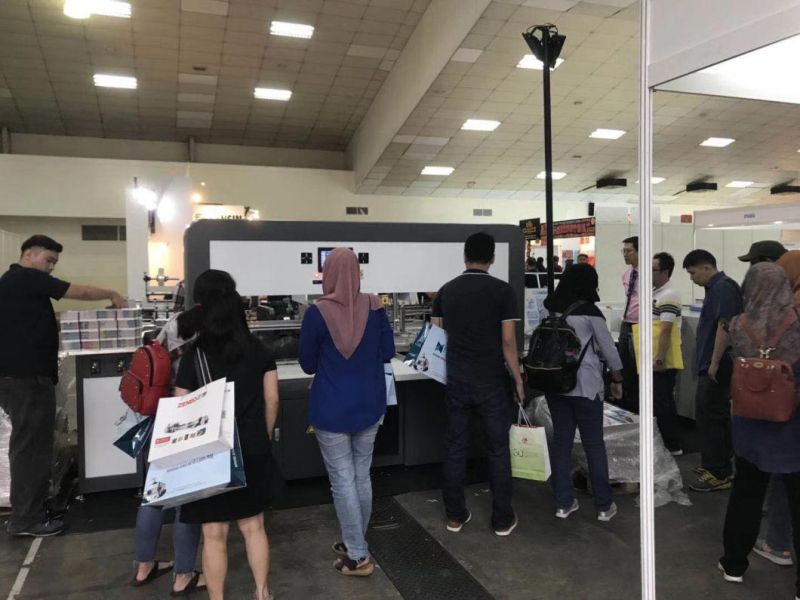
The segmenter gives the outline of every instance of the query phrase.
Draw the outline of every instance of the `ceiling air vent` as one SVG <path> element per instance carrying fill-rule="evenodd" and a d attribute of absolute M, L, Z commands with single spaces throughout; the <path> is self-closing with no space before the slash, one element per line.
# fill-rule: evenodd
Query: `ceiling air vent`
<path fill-rule="evenodd" d="M 473 210 L 473 216 L 477 216 L 484 217 L 492 216 L 493 212 L 492 209 L 486 209 L 476 208 L 474 209 Z"/>
<path fill-rule="evenodd" d="M 789 194 L 796 194 L 800 193 L 800 185 L 781 184 L 773 187 L 770 190 L 772 195 Z"/>
<path fill-rule="evenodd" d="M 717 191 L 718 187 L 717 183 L 713 182 L 700 181 L 696 181 L 686 185 L 686 193 L 701 193 L 712 192 Z"/>
<path fill-rule="evenodd" d="M 125 241 L 126 235 L 125 226 L 109 225 L 81 225 L 81 237 L 82 241 Z"/>
<path fill-rule="evenodd" d="M 627 178 L 622 178 L 607 177 L 596 180 L 596 188 L 601 189 L 605 188 L 610 189 L 626 187 L 627 185 Z"/>

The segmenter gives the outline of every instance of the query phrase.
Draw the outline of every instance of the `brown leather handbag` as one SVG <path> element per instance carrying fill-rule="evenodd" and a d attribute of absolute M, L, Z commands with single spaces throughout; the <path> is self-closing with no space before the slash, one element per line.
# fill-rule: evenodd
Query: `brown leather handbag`
<path fill-rule="evenodd" d="M 759 349 L 760 356 L 756 358 L 737 357 L 734 361 L 731 385 L 733 414 L 740 417 L 775 422 L 788 422 L 794 415 L 798 406 L 798 398 L 792 366 L 784 361 L 770 358 L 780 339 L 791 325 L 798 320 L 795 311 L 789 311 L 774 334 L 766 344 L 758 338 L 749 326 L 745 315 L 738 316 L 739 324 L 750 339 Z"/>

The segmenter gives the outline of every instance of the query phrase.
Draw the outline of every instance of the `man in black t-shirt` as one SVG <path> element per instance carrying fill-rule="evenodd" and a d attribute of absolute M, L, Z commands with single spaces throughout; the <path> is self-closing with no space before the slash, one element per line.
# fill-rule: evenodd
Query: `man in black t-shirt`
<path fill-rule="evenodd" d="M 471 235 L 465 242 L 464 256 L 466 272 L 442 286 L 434 302 L 432 322 L 447 331 L 447 425 L 443 493 L 449 531 L 459 532 L 472 516 L 465 503 L 464 490 L 467 454 L 469 416 L 474 411 L 481 419 L 487 432 L 490 485 L 493 496 L 492 525 L 497 535 L 508 536 L 517 525 L 517 519 L 511 505 L 512 482 L 509 448 L 509 430 L 512 420 L 512 395 L 521 403 L 524 399 L 524 388 L 520 371 L 517 347 L 516 324 L 520 320 L 514 291 L 509 284 L 487 274 L 494 261 L 495 242 L 491 235 L 481 232 Z"/>
<path fill-rule="evenodd" d="M 108 299 L 117 307 L 125 306 L 125 300 L 115 291 L 65 282 L 49 275 L 58 261 L 62 246 L 48 236 L 34 235 L 22 244 L 20 261 L 0 277 L 0 406 L 9 416 L 12 425 L 9 452 L 12 512 L 6 528 L 11 535 L 43 537 L 60 533 L 64 526 L 60 519 L 47 519 L 45 507 L 49 486 L 53 452 L 53 439 L 55 423 L 55 398 L 54 385 L 57 381 L 58 330 L 51 299 L 99 300 Z"/>

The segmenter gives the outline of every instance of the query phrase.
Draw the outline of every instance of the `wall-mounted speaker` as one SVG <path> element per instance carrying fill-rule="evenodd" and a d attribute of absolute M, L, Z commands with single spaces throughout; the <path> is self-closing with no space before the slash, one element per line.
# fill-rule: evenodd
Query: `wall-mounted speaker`
<path fill-rule="evenodd" d="M 590 217 L 595 215 L 595 203 L 593 202 L 589 202 L 588 205 L 588 216 L 590 216 Z"/>

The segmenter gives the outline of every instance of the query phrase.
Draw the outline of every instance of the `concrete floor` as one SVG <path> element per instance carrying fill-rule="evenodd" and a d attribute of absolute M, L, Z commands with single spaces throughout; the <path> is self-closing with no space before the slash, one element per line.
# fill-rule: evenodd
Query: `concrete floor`
<path fill-rule="evenodd" d="M 420 526 L 420 535 L 435 540 L 451 557 L 463 577 L 468 573 L 497 600 L 536 600 L 563 599 L 622 600 L 639 598 L 639 513 L 632 495 L 617 496 L 620 513 L 610 524 L 596 521 L 590 497 L 579 493 L 582 509 L 564 522 L 553 517 L 552 496 L 547 485 L 515 481 L 515 506 L 521 524 L 509 538 L 494 537 L 489 524 L 490 495 L 482 484 L 470 486 L 467 499 L 474 518 L 459 535 L 444 530 L 440 496 L 437 491 L 417 491 L 394 496 Z M 131 574 L 134 499 L 100 495 L 81 510 L 74 509 L 68 517 L 75 525 L 67 535 L 42 540 L 18 595 L 9 594 L 31 550 L 32 541 L 0 537 L 0 598 L 79 600 L 167 598 L 171 579 L 164 577 L 145 588 L 135 589 L 125 586 Z M 692 508 L 672 504 L 656 509 L 658 600 L 792 600 L 794 569 L 780 568 L 756 556 L 742 586 L 724 582 L 716 569 L 727 493 L 691 494 Z M 354 579 L 339 576 L 331 567 L 330 543 L 338 538 L 334 509 L 329 503 L 272 511 L 267 518 L 272 548 L 271 586 L 278 600 L 363 600 L 404 598 L 397 589 L 409 589 L 400 578 L 417 578 L 438 566 L 418 560 L 379 567 L 371 578 Z M 250 599 L 252 586 L 240 535 L 232 530 L 229 546 L 228 598 Z M 161 557 L 170 557 L 170 535 L 167 527 L 161 540 Z M 687 472 L 696 461 L 696 456 L 685 456 L 680 461 Z M 455 597 L 437 594 L 428 596 L 432 600 Z"/>

